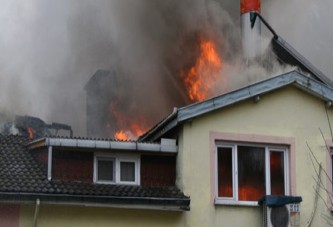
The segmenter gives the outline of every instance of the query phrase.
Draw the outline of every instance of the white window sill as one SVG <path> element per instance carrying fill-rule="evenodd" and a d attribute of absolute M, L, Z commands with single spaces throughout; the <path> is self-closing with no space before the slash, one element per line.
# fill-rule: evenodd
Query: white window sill
<path fill-rule="evenodd" d="M 141 185 L 137 182 L 117 182 L 119 183 L 108 181 L 96 181 L 93 183 L 97 184 L 101 184 L 116 185 L 129 185 L 138 186 Z"/>
<path fill-rule="evenodd" d="M 214 204 L 216 205 L 239 206 L 248 206 L 255 207 L 259 206 L 257 201 L 237 201 L 233 200 L 219 199 L 215 199 L 215 200 Z"/>

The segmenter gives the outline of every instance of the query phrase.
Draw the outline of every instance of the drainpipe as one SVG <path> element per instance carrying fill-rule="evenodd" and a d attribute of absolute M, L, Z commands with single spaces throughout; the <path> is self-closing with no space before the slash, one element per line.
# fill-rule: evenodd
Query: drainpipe
<path fill-rule="evenodd" d="M 33 227 L 37 227 L 37 220 L 39 212 L 40 205 L 40 201 L 38 197 L 36 200 L 35 210 L 34 212 Z"/>
<path fill-rule="evenodd" d="M 52 146 L 48 146 L 48 158 L 47 173 L 47 178 L 50 182 L 52 179 Z"/>

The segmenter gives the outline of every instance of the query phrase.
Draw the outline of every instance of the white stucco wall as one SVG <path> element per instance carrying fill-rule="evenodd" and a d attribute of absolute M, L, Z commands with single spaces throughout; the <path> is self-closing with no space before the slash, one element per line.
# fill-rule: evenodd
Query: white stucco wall
<path fill-rule="evenodd" d="M 319 128 L 323 131 L 326 139 L 331 139 L 325 108 L 325 102 L 292 86 L 261 96 L 260 102 L 256 103 L 250 100 L 207 114 L 186 123 L 179 138 L 178 172 L 177 183 L 191 199 L 191 211 L 185 214 L 188 226 L 261 226 L 261 209 L 257 207 L 214 205 L 212 192 L 215 178 L 211 176 L 212 163 L 210 137 L 210 133 L 229 133 L 235 135 L 241 134 L 289 138 L 294 139 L 295 157 L 292 168 L 295 168 L 294 195 L 302 196 L 303 200 L 301 204 L 301 226 L 305 226 L 311 215 L 315 195 L 314 191 L 315 183 L 313 179 L 316 175 L 309 156 L 309 150 L 306 144 L 307 142 L 325 169 L 327 168 L 326 163 L 327 152 L 325 148 L 325 142 L 320 133 Z M 329 214 L 323 200 L 319 198 L 316 214 L 312 226 L 330 226 L 322 216 Z M 328 114 L 333 121 L 333 110 L 329 109 Z M 326 176 L 322 172 L 322 181 L 326 184 Z M 322 190 L 321 195 L 326 201 L 327 195 Z"/>

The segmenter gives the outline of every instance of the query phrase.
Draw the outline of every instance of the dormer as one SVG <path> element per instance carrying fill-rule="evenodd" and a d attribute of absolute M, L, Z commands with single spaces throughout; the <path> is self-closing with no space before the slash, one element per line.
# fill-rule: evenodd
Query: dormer
<path fill-rule="evenodd" d="M 28 148 L 42 165 L 47 173 L 47 177 L 49 181 L 75 181 L 99 184 L 124 185 L 151 186 L 175 186 L 176 172 L 176 162 L 177 148 L 176 141 L 172 139 L 162 139 L 160 143 L 147 143 L 132 141 L 102 140 L 75 138 L 55 138 L 45 137 L 28 143 Z"/>

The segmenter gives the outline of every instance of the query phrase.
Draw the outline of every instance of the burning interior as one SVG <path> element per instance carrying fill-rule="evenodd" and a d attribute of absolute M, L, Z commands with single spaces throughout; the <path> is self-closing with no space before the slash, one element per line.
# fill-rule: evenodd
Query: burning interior
<path fill-rule="evenodd" d="M 155 106 L 156 110 L 152 109 L 148 116 L 140 110 L 146 107 L 141 105 L 141 109 L 131 112 L 129 108 L 131 101 L 135 101 L 135 97 L 128 96 L 128 93 L 124 92 L 122 86 L 126 87 L 121 80 L 123 76 L 118 74 L 114 71 L 98 70 L 91 78 L 85 87 L 87 95 L 87 133 L 89 137 L 109 137 L 120 140 L 134 140 L 149 129 L 156 123 L 156 119 L 160 119 L 163 115 L 159 114 L 158 106 Z M 219 50 L 217 42 L 213 38 L 195 34 L 191 44 L 194 50 L 189 59 L 185 61 L 178 70 L 176 81 L 181 84 L 182 91 L 186 98 L 183 100 L 175 100 L 174 105 L 181 106 L 196 102 L 201 101 L 213 96 L 216 88 L 216 80 L 223 81 L 219 86 L 226 86 L 226 82 L 221 75 L 221 71 L 223 67 L 223 60 Z M 180 92 L 171 89 L 170 93 Z"/>
<path fill-rule="evenodd" d="M 72 137 L 73 135 L 73 131 L 70 125 L 59 123 L 54 123 L 48 124 L 39 118 L 31 116 L 20 116 L 18 115 L 13 118 L 14 119 L 10 118 L 4 114 L 0 114 L 0 133 L 6 135 L 22 135 L 28 137 L 29 139 L 33 139 L 40 138 L 44 136 L 60 136 L 60 135 Z"/>

